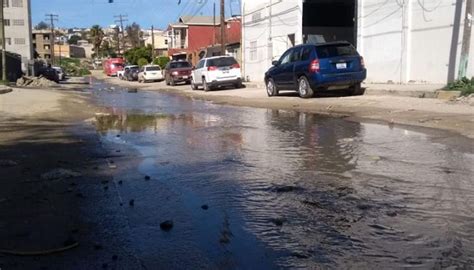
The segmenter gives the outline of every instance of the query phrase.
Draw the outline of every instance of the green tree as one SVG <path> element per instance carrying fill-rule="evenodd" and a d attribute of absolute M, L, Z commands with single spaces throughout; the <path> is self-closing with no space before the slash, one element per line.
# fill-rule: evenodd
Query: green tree
<path fill-rule="evenodd" d="M 128 63 L 136 65 L 137 64 L 139 59 L 143 58 L 147 60 L 147 63 L 150 63 L 152 60 L 152 49 L 151 45 L 146 47 L 141 47 L 133 48 L 125 52 L 124 56 L 128 62 Z"/>
<path fill-rule="evenodd" d="M 97 57 L 99 55 L 99 51 L 104 37 L 104 33 L 102 29 L 99 25 L 93 25 L 90 31 L 90 35 L 92 40 L 92 44 L 94 45 L 94 51 Z"/>
<path fill-rule="evenodd" d="M 34 29 L 39 30 L 45 30 L 49 28 L 49 24 L 48 24 L 43 21 L 39 22 L 34 28 Z"/>
<path fill-rule="evenodd" d="M 132 47 L 133 48 L 140 47 L 142 42 L 143 33 L 141 30 L 140 25 L 134 22 L 130 25 L 127 26 L 125 30 L 127 34 L 127 38 Z"/>
<path fill-rule="evenodd" d="M 163 56 L 161 57 L 156 58 L 153 60 L 153 64 L 155 65 L 159 65 L 162 69 L 167 65 L 170 60 L 169 57 Z"/>
<path fill-rule="evenodd" d="M 137 65 L 141 67 L 148 64 L 150 62 L 145 58 L 140 58 L 139 60 L 138 58 Z"/>
<path fill-rule="evenodd" d="M 77 35 L 73 35 L 69 38 L 68 43 L 68 44 L 73 45 L 77 45 L 78 41 L 81 40 L 81 37 Z"/>

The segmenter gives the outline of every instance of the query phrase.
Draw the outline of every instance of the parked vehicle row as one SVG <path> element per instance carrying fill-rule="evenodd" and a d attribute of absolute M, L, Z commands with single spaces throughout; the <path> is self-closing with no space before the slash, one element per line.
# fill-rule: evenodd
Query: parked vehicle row
<path fill-rule="evenodd" d="M 272 67 L 265 73 L 264 80 L 268 97 L 278 96 L 281 91 L 296 91 L 301 98 L 309 98 L 320 92 L 342 89 L 348 89 L 352 95 L 360 95 L 364 93 L 361 83 L 365 80 L 367 73 L 363 59 L 352 44 L 345 42 L 331 42 L 333 43 L 310 44 L 299 45 L 291 48 L 284 52 L 280 59 L 272 62 Z M 132 81 L 136 80 L 140 83 L 155 81 L 165 81 L 167 85 L 175 86 L 180 83 L 189 84 L 194 91 L 201 88 L 205 91 L 209 91 L 224 87 L 243 88 L 243 81 L 240 66 L 233 56 L 215 56 L 201 59 L 194 68 L 189 62 L 181 60 L 169 62 L 163 70 L 157 65 L 147 65 L 140 68 L 136 66 L 125 66 L 123 72 L 114 72 L 122 79 Z M 112 62 L 104 64 L 110 66 L 110 73 L 114 73 L 113 66 L 117 67 L 121 62 Z"/>

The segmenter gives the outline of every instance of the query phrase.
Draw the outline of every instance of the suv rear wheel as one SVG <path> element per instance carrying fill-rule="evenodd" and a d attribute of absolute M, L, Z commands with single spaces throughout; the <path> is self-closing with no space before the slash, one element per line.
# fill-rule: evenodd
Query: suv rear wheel
<path fill-rule="evenodd" d="M 300 97 L 303 98 L 309 98 L 313 96 L 314 94 L 314 92 L 311 87 L 308 80 L 305 76 L 303 76 L 299 78 L 298 83 L 298 92 Z"/>
<path fill-rule="evenodd" d="M 198 88 L 196 84 L 195 84 L 193 80 L 191 80 L 191 86 L 192 90 L 198 90 Z"/>
<path fill-rule="evenodd" d="M 270 98 L 272 96 L 276 96 L 278 95 L 278 91 L 276 87 L 273 79 L 271 78 L 270 77 L 267 81 L 266 86 L 267 94 Z"/>
<path fill-rule="evenodd" d="M 358 83 L 354 85 L 350 88 L 350 94 L 353 95 L 363 95 L 365 91 L 365 90 L 366 89 L 362 88 L 361 83 Z"/>
<path fill-rule="evenodd" d="M 202 79 L 203 83 L 203 90 L 206 92 L 210 90 L 211 90 L 211 88 L 208 84 L 205 78 Z"/>

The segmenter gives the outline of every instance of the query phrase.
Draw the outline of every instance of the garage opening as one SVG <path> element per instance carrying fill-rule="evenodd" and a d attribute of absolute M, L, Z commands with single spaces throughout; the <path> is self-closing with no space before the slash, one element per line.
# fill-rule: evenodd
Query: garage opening
<path fill-rule="evenodd" d="M 303 39 L 305 43 L 317 43 L 346 40 L 356 46 L 357 28 L 357 0 L 305 0 L 303 3 Z"/>

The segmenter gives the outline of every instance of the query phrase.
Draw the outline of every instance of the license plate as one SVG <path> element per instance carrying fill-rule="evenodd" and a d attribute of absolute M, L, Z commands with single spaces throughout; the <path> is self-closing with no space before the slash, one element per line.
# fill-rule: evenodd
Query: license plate
<path fill-rule="evenodd" d="M 183 79 L 188 79 L 188 76 L 182 76 Z"/>
<path fill-rule="evenodd" d="M 346 69 L 347 67 L 347 63 L 336 63 L 336 68 L 339 69 Z"/>
<path fill-rule="evenodd" d="M 151 75 L 157 75 L 157 73 L 151 73 Z"/>
<path fill-rule="evenodd" d="M 223 70 L 222 72 L 226 74 L 229 73 L 229 70 Z"/>

